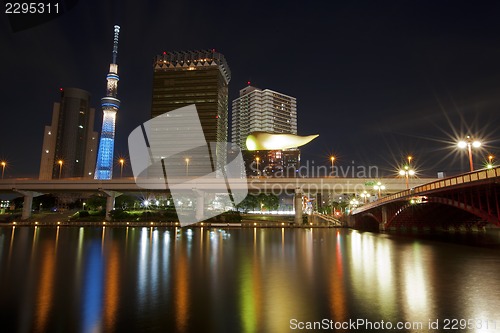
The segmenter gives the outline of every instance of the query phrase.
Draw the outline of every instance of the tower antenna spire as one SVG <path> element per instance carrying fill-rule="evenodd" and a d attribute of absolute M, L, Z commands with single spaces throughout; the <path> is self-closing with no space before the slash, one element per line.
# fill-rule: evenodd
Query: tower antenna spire
<path fill-rule="evenodd" d="M 118 52 L 118 42 L 119 38 L 120 26 L 116 25 L 114 27 L 114 34 L 113 53 L 113 59 L 112 63 L 115 64 L 116 64 L 116 60 Z"/>

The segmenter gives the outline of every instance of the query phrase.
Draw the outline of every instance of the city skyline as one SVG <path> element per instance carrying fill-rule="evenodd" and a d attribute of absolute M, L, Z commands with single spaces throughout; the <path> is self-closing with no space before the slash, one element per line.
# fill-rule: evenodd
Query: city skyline
<path fill-rule="evenodd" d="M 61 87 L 81 87 L 97 97 L 102 95 L 102 74 L 108 65 L 107 56 L 112 36 L 106 33 L 114 23 L 121 25 L 125 36 L 122 40 L 122 73 L 121 98 L 126 106 L 117 118 L 116 156 L 127 155 L 126 139 L 131 130 L 149 118 L 152 81 L 151 58 L 167 49 L 220 49 L 231 65 L 233 77 L 229 90 L 229 99 L 233 100 L 248 80 L 259 87 L 269 87 L 299 99 L 298 133 L 320 133 L 319 138 L 303 149 L 302 158 L 329 165 L 328 157 L 335 153 L 339 164 L 380 165 L 388 174 L 411 153 L 419 173 L 433 176 L 439 171 L 454 173 L 468 171 L 467 154 L 456 150 L 456 141 L 469 134 L 483 141 L 482 150 L 473 151 L 475 164 L 478 168 L 489 153 L 497 156 L 499 140 L 495 131 L 498 126 L 500 66 L 496 61 L 500 30 L 495 18 L 500 11 L 498 5 L 470 7 L 466 2 L 455 2 L 453 7 L 442 4 L 412 4 L 405 6 L 392 3 L 328 4 L 321 12 L 294 4 L 283 7 L 278 3 L 272 4 L 267 14 L 260 17 L 259 26 L 237 29 L 233 28 L 255 16 L 257 9 L 227 2 L 220 12 L 203 3 L 195 5 L 177 4 L 172 8 L 162 4 L 133 6 L 128 3 L 122 4 L 118 15 L 115 6 L 91 1 L 77 4 L 71 11 L 48 23 L 15 33 L 11 30 L 5 17 L 1 21 L 5 28 L 0 37 L 6 47 L 2 60 L 10 65 L 5 69 L 2 98 L 6 109 L 18 112 L 4 112 L 0 141 L 9 143 L 0 145 L 0 159 L 8 161 L 5 177 L 37 176 L 43 125 L 50 122 L 50 107 Z M 236 21 L 228 12 L 246 10 Z M 165 29 L 173 29 L 182 33 L 165 35 Z M 91 15 L 97 24 L 85 26 Z M 28 99 L 21 98 L 26 92 L 32 96 Z M 23 138 L 16 136 L 22 127 Z M 102 127 L 98 120 L 94 128 Z"/>

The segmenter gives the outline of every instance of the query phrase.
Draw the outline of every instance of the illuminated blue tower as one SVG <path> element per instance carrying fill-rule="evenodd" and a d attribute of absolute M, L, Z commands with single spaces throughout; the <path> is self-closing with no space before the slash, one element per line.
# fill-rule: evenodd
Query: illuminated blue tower
<path fill-rule="evenodd" d="M 116 114 L 120 106 L 120 100 L 116 98 L 117 94 L 117 87 L 119 79 L 118 72 L 118 66 L 116 63 L 118 48 L 118 39 L 120 27 L 116 25 L 114 27 L 114 36 L 113 57 L 109 72 L 107 76 L 107 90 L 106 97 L 101 98 L 101 105 L 103 112 L 103 120 L 96 167 L 94 178 L 101 180 L 110 180 L 112 177 L 113 169 L 114 149 L 115 127 Z"/>

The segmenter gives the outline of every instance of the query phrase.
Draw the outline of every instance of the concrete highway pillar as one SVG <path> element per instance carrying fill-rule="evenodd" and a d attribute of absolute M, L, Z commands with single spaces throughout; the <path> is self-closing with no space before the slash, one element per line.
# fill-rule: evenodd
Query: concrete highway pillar
<path fill-rule="evenodd" d="M 303 222 L 303 218 L 302 201 L 302 193 L 299 187 L 295 190 L 294 199 L 295 216 L 294 223 L 300 226 Z"/>
<path fill-rule="evenodd" d="M 122 193 L 115 191 L 103 190 L 99 190 L 104 193 L 105 193 L 107 197 L 106 204 L 106 214 L 105 219 L 106 221 L 110 221 L 111 219 L 110 213 L 113 209 L 114 211 L 115 198 L 121 195 L 122 195 Z"/>
<path fill-rule="evenodd" d="M 196 220 L 200 221 L 204 220 L 204 209 L 205 201 L 204 192 L 197 190 L 195 190 L 196 194 L 196 211 L 195 216 Z"/>
<path fill-rule="evenodd" d="M 24 199 L 21 220 L 26 220 L 31 217 L 32 207 L 33 198 L 39 196 L 43 195 L 43 193 L 40 193 L 32 191 L 17 190 L 13 190 L 23 195 Z"/>

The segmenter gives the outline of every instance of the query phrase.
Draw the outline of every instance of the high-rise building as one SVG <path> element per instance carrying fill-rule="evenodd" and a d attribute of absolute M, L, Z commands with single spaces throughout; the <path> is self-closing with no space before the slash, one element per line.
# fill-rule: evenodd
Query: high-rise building
<path fill-rule="evenodd" d="M 101 105 L 103 112 L 103 121 L 96 167 L 94 179 L 107 180 L 112 178 L 114 158 L 114 148 L 115 128 L 116 114 L 120 106 L 120 100 L 116 98 L 117 96 L 117 87 L 119 79 L 118 72 L 118 65 L 116 64 L 116 60 L 118 49 L 118 39 L 120 27 L 116 25 L 114 27 L 114 41 L 112 62 L 107 77 L 107 91 L 106 96 L 101 99 Z"/>
<path fill-rule="evenodd" d="M 279 134 L 297 134 L 297 115 L 296 98 L 268 89 L 263 90 L 250 85 L 240 90 L 240 96 L 232 101 L 232 141 L 233 145 L 243 150 L 243 156 L 245 163 L 244 173 L 248 176 L 289 177 L 294 177 L 300 163 L 300 149 L 247 151 L 246 140 L 249 134 L 255 132 L 265 132 Z"/>
<path fill-rule="evenodd" d="M 247 149 L 245 144 L 247 136 L 253 132 L 259 131 L 273 133 L 297 134 L 297 115 L 296 98 L 279 93 L 268 89 L 262 90 L 256 87 L 250 85 L 240 90 L 240 96 L 232 102 L 232 136 L 231 141 L 242 149 Z"/>
<path fill-rule="evenodd" d="M 226 161 L 227 147 L 225 143 L 228 137 L 228 85 L 231 78 L 231 74 L 224 55 L 214 50 L 201 50 L 199 51 L 184 51 L 164 52 L 154 58 L 153 69 L 153 86 L 151 118 L 155 117 L 170 111 L 194 104 L 196 108 L 207 143 L 217 143 L 215 151 L 211 151 L 210 156 L 196 156 L 196 152 L 186 153 L 185 159 L 179 162 L 178 168 L 187 168 L 189 162 L 189 175 L 193 175 L 197 168 L 197 163 L 204 164 L 209 157 L 214 170 L 222 168 Z M 189 123 L 185 129 L 189 130 Z M 174 141 L 167 144 L 175 144 Z"/>
<path fill-rule="evenodd" d="M 90 107 L 90 95 L 87 91 L 75 88 L 65 88 L 61 90 L 61 101 L 54 104 L 53 110 L 52 123 L 50 126 L 45 126 L 43 145 L 42 147 L 39 179 L 46 180 L 62 178 L 81 177 L 93 177 L 96 158 L 97 138 L 97 133 L 93 129 L 95 110 Z"/>

